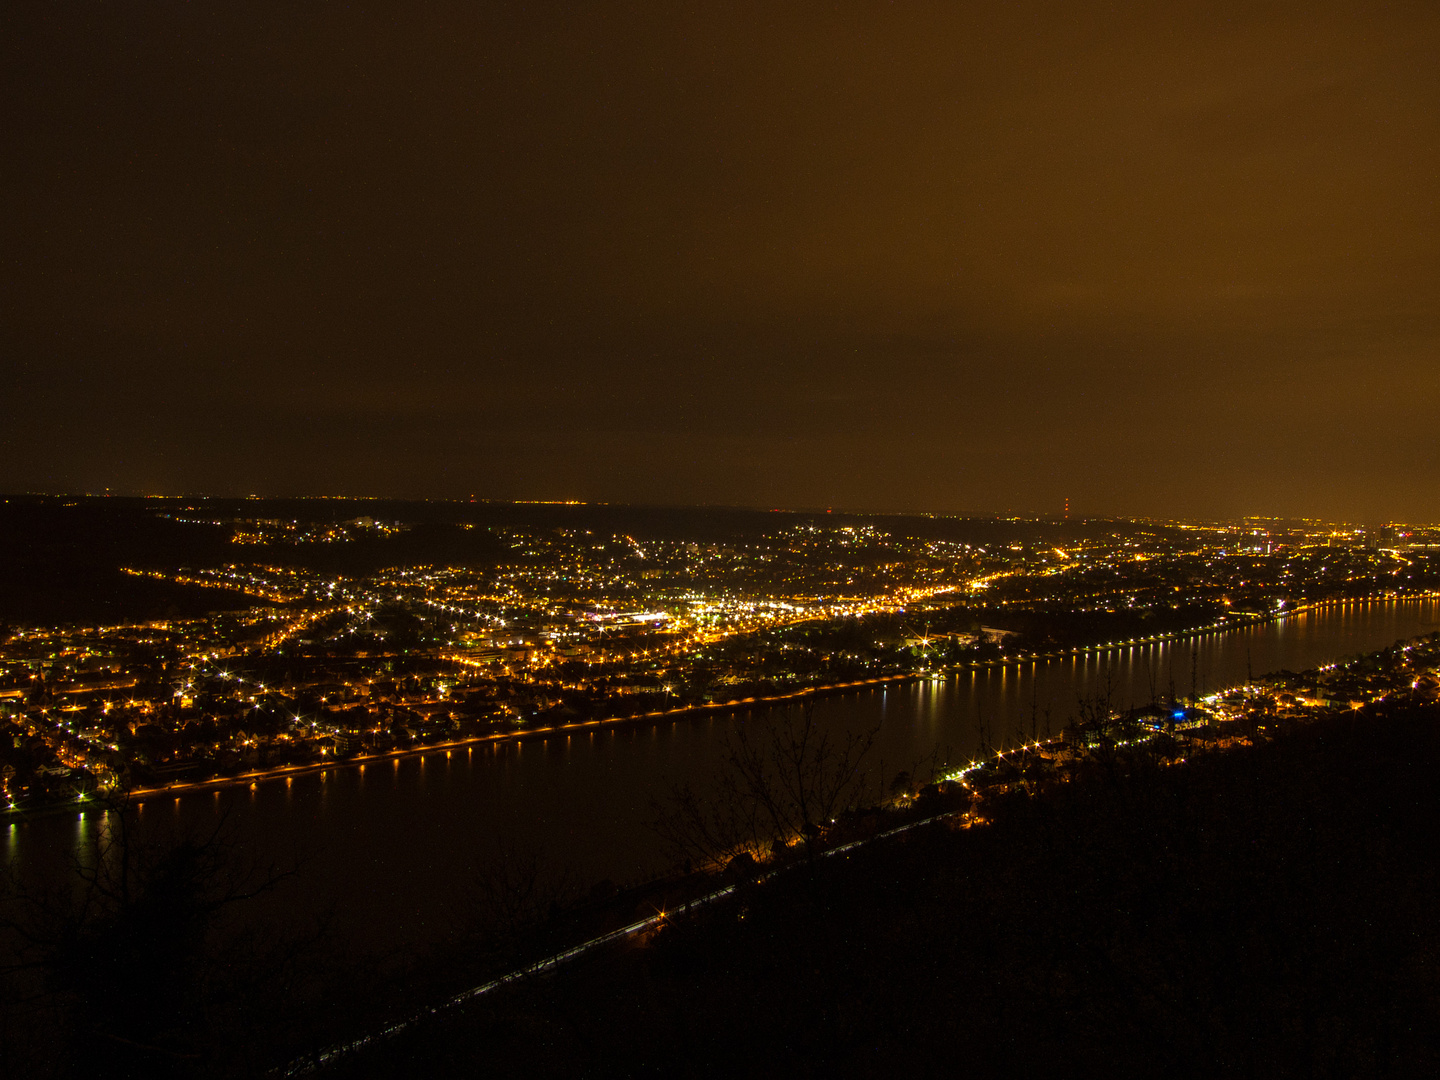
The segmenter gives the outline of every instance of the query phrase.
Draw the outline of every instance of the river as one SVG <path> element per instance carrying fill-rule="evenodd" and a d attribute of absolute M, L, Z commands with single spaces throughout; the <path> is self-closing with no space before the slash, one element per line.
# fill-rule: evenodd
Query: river
<path fill-rule="evenodd" d="M 330 911 L 344 932 L 367 947 L 383 949 L 438 941 L 461 909 L 477 859 L 492 857 L 501 843 L 537 853 L 544 865 L 584 883 L 609 878 L 623 885 L 666 868 L 661 845 L 648 824 L 675 784 L 712 782 L 734 724 L 762 721 L 764 708 L 733 714 L 691 714 L 650 727 L 624 726 L 453 749 L 222 790 L 145 800 L 138 813 L 146 833 L 212 829 L 222 813 L 233 838 L 258 863 L 301 861 L 300 873 L 270 901 L 289 913 Z M 1073 657 L 986 668 L 819 699 L 814 708 L 824 724 L 846 730 L 879 729 L 868 764 L 877 781 L 916 767 L 927 776 L 931 760 L 961 762 L 976 754 L 984 725 L 992 743 L 1009 743 L 1062 726 L 1080 699 L 1108 682 L 1115 704 L 1143 703 L 1170 690 L 1207 693 L 1280 668 L 1304 669 L 1438 628 L 1440 600 L 1358 602 L 1305 611 L 1275 622 L 1141 646 L 1123 646 Z M 69 859 L 86 857 L 110 823 L 96 811 L 36 818 L 5 825 L 2 852 L 23 880 L 54 879 Z"/>

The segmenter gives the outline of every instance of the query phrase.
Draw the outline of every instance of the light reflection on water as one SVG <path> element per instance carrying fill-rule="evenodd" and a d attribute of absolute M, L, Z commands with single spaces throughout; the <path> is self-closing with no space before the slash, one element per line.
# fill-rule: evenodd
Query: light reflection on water
<path fill-rule="evenodd" d="M 194 830 L 213 828 L 218 815 L 228 813 L 237 838 L 262 865 L 304 857 L 303 872 L 276 902 L 307 911 L 333 910 L 362 941 L 382 946 L 432 939 L 443 931 L 477 857 L 492 851 L 501 838 L 540 850 L 552 865 L 568 867 L 579 880 L 634 879 L 662 868 L 658 842 L 646 826 L 656 801 L 683 781 L 702 786 L 713 778 L 734 724 L 756 722 L 768 712 L 761 707 L 731 716 L 710 713 L 642 728 L 611 728 L 520 742 L 484 744 L 358 768 L 341 768 L 179 799 L 153 799 L 138 814 L 145 830 L 164 824 Z M 893 684 L 817 701 L 817 716 L 837 729 L 880 729 L 869 767 L 882 785 L 900 769 L 925 773 L 932 759 L 964 761 L 979 748 L 982 725 L 992 743 L 1005 744 L 1059 730 L 1078 702 L 1108 682 L 1116 705 L 1140 704 L 1171 691 L 1208 693 L 1277 668 L 1302 669 L 1437 628 L 1440 602 L 1419 601 L 1346 605 L 1298 615 L 1281 622 L 1189 638 L 969 671 L 938 679 Z M 25 874 L 45 875 L 95 848 L 102 820 L 94 811 L 85 818 L 40 818 L 6 827 L 4 853 Z"/>

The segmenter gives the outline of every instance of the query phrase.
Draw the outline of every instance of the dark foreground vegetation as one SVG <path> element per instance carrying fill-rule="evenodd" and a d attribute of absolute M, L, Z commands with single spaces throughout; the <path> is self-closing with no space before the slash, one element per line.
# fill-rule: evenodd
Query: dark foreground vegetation
<path fill-rule="evenodd" d="M 1440 984 L 1436 826 L 1440 819 L 1440 714 L 1434 706 L 1382 705 L 1337 714 L 1258 746 L 1167 767 L 1141 753 L 1096 764 L 1091 776 L 1032 797 L 1017 791 L 979 804 L 986 828 L 930 826 L 743 890 L 736 901 L 690 913 L 623 954 L 603 955 L 420 1025 L 325 1071 L 326 1076 L 461 1075 L 592 1076 L 1159 1075 L 1373 1076 L 1436 1074 Z"/>
<path fill-rule="evenodd" d="M 592 1076 L 1157 1075 L 1373 1076 L 1434 1075 L 1440 1064 L 1440 929 L 1438 925 L 1440 706 L 1400 697 L 1253 736 L 1257 745 L 1206 751 L 1179 765 L 1165 739 L 1087 749 L 1064 781 L 1033 782 L 1023 770 L 972 795 L 955 786 L 916 801 L 909 814 L 969 805 L 970 811 L 834 857 L 808 857 L 796 846 L 784 872 L 756 882 L 757 863 L 737 858 L 726 873 L 739 887 L 733 897 L 671 915 L 659 929 L 416 1023 L 320 1068 L 321 1077 Z M 320 926 L 274 930 L 231 914 L 284 878 L 210 836 L 152 845 L 129 841 L 120 813 L 103 862 L 52 893 L 9 892 L 3 906 L 4 971 L 0 989 L 0 1077 L 265 1076 L 324 1045 L 370 1032 L 467 987 L 712 886 L 692 879 L 626 894 L 607 887 L 563 894 L 514 853 L 478 880 L 473 927 L 435 957 L 361 963 Z"/>

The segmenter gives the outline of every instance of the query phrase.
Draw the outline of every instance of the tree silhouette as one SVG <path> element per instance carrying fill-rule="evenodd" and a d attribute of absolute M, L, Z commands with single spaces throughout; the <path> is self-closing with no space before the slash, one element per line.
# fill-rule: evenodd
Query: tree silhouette
<path fill-rule="evenodd" d="M 792 845 L 800 845 L 807 859 L 814 860 L 825 832 L 841 812 L 858 807 L 869 791 L 863 765 L 878 736 L 879 726 L 861 731 L 836 732 L 817 720 L 813 702 L 806 702 L 797 709 L 767 712 L 757 718 L 737 720 L 730 734 L 716 791 L 702 798 L 688 783 L 673 791 L 668 801 L 655 808 L 654 827 L 678 861 L 700 868 L 723 866 L 742 852 L 757 857 L 784 855 Z"/>

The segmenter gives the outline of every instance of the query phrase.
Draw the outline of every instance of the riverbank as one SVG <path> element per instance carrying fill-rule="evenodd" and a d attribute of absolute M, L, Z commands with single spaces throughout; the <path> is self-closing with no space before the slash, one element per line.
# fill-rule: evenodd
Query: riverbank
<path fill-rule="evenodd" d="M 1440 809 L 1432 776 L 1440 760 L 1440 708 L 1383 704 L 1363 712 L 1334 712 L 1308 727 L 1236 753 L 1200 755 L 1177 772 L 1137 754 L 1032 798 L 1013 793 L 986 800 L 982 830 L 930 825 L 658 921 L 621 948 L 428 1015 L 322 1070 L 330 1077 L 389 1076 L 402 1069 L 450 1077 L 481 1056 L 496 1069 L 544 1075 L 747 1075 L 761 1071 L 832 1077 L 931 1072 L 935 1062 L 962 1054 L 968 1071 L 981 1076 L 1177 1075 L 1428 1075 L 1440 1049 L 1427 1018 L 1440 1003 L 1440 980 L 1428 958 L 1440 944 L 1429 910 L 1440 869 L 1427 829 Z"/>
<path fill-rule="evenodd" d="M 143 801 L 264 785 L 345 770 L 361 770 L 375 765 L 498 744 L 550 739 L 598 730 L 660 726 L 704 715 L 725 715 L 751 709 L 785 706 L 822 698 L 856 694 L 862 691 L 945 679 L 957 674 L 1006 668 L 1011 669 L 1123 653 L 1136 648 L 1189 640 L 1198 641 L 1249 628 L 1282 622 L 1299 615 L 1350 606 L 1435 600 L 1440 593 L 1426 592 L 1316 601 L 1267 614 L 1253 613 L 1234 616 L 1210 624 L 1144 638 L 1091 644 L 1042 654 L 1029 654 L 945 666 L 914 672 L 900 672 L 758 696 L 486 734 L 396 750 L 276 768 L 251 770 L 242 774 L 132 789 L 130 800 Z M 95 797 L 50 805 L 0 811 L 0 823 L 67 814 L 85 814 L 104 809 L 104 801 Z"/>
<path fill-rule="evenodd" d="M 332 1041 L 394 1032 L 332 1062 L 325 1075 L 468 1074 L 477 1058 L 530 1075 L 735 1075 L 778 1064 L 801 1075 L 873 1075 L 888 1068 L 920 1069 L 954 1041 L 954 1017 L 962 1015 L 986 1054 L 967 1062 L 983 1075 L 1043 1071 L 1046 1053 L 1084 1073 L 1108 1064 L 1131 1076 L 1189 1062 L 1203 1071 L 1276 1072 L 1298 1060 L 1320 1074 L 1384 1074 L 1375 1062 L 1327 1059 L 1334 1047 L 1295 1032 L 1307 1017 L 1338 1033 L 1346 1053 L 1369 1052 L 1362 1035 L 1380 1032 L 1383 1054 L 1415 1055 L 1426 1049 L 1414 1039 L 1437 996 L 1422 959 L 1435 947 L 1423 934 L 1437 880 L 1427 829 L 1438 797 L 1429 781 L 1440 758 L 1440 719 L 1430 678 L 1440 660 L 1439 636 L 1328 668 L 1371 680 L 1363 709 L 1318 707 L 1294 725 L 1259 700 L 1259 736 L 1215 741 L 1197 732 L 1155 732 L 1154 738 L 1077 739 L 999 756 L 960 784 L 923 791 L 907 812 L 952 819 L 894 830 L 887 814 L 842 815 L 821 841 L 836 847 L 812 864 L 796 850 L 727 882 L 689 877 L 628 890 L 592 890 L 574 917 L 555 922 L 556 949 L 477 986 L 494 964 L 449 939 L 404 968 L 353 970 L 282 1010 L 291 1033 L 236 1021 L 234 1032 L 271 1034 L 255 1073 L 289 1060 L 304 1068 Z M 279 980 L 257 971 L 257 1000 L 268 1002 Z M 378 876 L 370 861 L 356 886 L 373 890 Z M 536 878 L 508 879 L 530 897 Z M 423 831 L 408 822 L 403 836 L 416 843 Z M 206 1052 L 221 1044 L 206 1030 Z M 509 922 L 498 940 L 516 940 Z"/>

